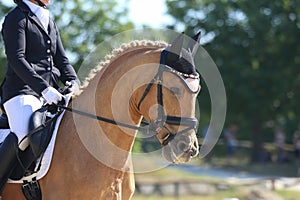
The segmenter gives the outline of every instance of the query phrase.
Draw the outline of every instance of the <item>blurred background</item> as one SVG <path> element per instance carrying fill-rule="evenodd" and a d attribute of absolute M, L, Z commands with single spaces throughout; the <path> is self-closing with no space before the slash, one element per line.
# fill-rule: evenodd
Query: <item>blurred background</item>
<path fill-rule="evenodd" d="M 49 8 L 60 30 L 63 42 L 73 66 L 78 69 L 85 58 L 99 43 L 123 31 L 134 29 L 142 29 L 148 27 L 158 29 L 170 29 L 192 35 L 200 30 L 202 34 L 201 44 L 214 60 L 222 76 L 226 90 L 227 98 L 227 115 L 224 129 L 216 146 L 209 155 L 201 159 L 194 159 L 191 163 L 181 166 L 171 166 L 154 172 L 136 175 L 137 189 L 133 199 L 260 199 L 300 199 L 300 115 L 300 91 L 300 0 L 195 0 L 191 1 L 183 0 L 80 0 L 73 1 L 61 0 L 53 0 Z M 211 109 L 209 93 L 202 80 L 202 90 L 198 98 L 201 112 L 201 119 L 198 131 L 200 144 L 205 136 L 210 119 Z M 155 138 L 137 139 L 134 148 L 135 152 L 147 152 L 157 148 L 159 144 Z M 0 0 L 0 20 L 2 24 L 5 14 L 15 6 L 12 0 Z M 2 82 L 6 69 L 6 62 L 2 39 L 0 45 L 0 79 Z"/>

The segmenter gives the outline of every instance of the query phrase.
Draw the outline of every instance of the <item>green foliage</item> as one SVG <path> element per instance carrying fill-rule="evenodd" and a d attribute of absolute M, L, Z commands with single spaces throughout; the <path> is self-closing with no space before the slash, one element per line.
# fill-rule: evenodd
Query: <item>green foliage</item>
<path fill-rule="evenodd" d="M 102 0 L 91 0 L 87 1 L 83 0 L 70 1 L 62 0 L 51 3 L 48 7 L 60 31 L 61 37 L 72 64 L 77 69 L 88 54 L 101 42 L 114 35 L 129 29 L 133 29 L 133 23 L 129 22 L 127 16 L 128 11 L 126 7 L 120 7 L 117 0 L 106 1 Z M 1 74 L 0 78 L 2 79 L 5 69 L 1 66 L 6 66 L 5 61 L 5 57 L 3 47 L 3 42 L 1 39 L 0 46 L 1 50 L 0 55 Z M 12 8 L 0 2 L 0 16 L 3 16 Z"/>
<path fill-rule="evenodd" d="M 150 137 L 146 135 L 141 138 L 136 138 L 135 141 L 132 151 L 136 153 L 150 153 L 161 149 L 162 148 L 161 145 L 158 140 L 156 136 L 154 136 Z M 144 133 L 139 132 L 138 134 L 142 135 Z"/>
<path fill-rule="evenodd" d="M 201 29 L 203 34 L 204 47 L 210 54 L 218 66 L 223 78 L 227 93 L 228 103 L 227 122 L 237 122 L 241 127 L 240 132 L 253 133 L 255 142 L 259 144 L 261 139 L 261 130 L 265 128 L 267 123 L 284 126 L 290 135 L 297 129 L 300 119 L 300 107 L 297 101 L 300 97 L 297 91 L 300 86 L 300 42 L 299 38 L 300 32 L 300 2 L 296 0 L 276 0 L 272 1 L 264 0 L 257 1 L 237 0 L 199 0 L 189 1 L 181 0 L 175 1 L 167 0 L 168 11 L 175 19 L 175 23 L 168 27 L 178 29 L 184 29 L 189 36 Z"/>
<path fill-rule="evenodd" d="M 217 0 L 198 0 L 194 1 L 167 1 L 169 12 L 177 21 L 169 27 L 174 28 L 178 28 L 178 24 L 186 26 L 187 34 L 194 32 L 201 28 L 204 34 L 205 47 L 214 59 L 220 70 L 226 87 L 228 98 L 228 117 L 234 121 L 243 121 L 253 123 L 253 121 L 258 121 L 265 122 L 269 120 L 281 121 L 285 122 L 291 120 L 298 124 L 299 120 L 299 107 L 296 102 L 299 97 L 296 89 L 300 84 L 300 72 L 299 68 L 300 52 L 299 40 L 300 22 L 298 18 L 300 11 L 300 2 L 295 0 L 278 0 L 271 2 L 267 1 L 225 0 L 221 1 Z"/>
<path fill-rule="evenodd" d="M 0 81 L 2 81 L 4 77 L 6 70 L 6 62 L 4 49 L 2 48 L 3 46 L 3 42 L 1 38 L 0 43 Z M 4 16 L 6 12 L 7 13 L 10 9 L 10 8 L 3 4 L 2 0 L 0 3 L 0 16 Z M 0 17 L 0 21 L 1 23 L 1 19 Z M 2 26 L 2 25 L 0 26 L 1 28 Z"/>
<path fill-rule="evenodd" d="M 87 55 L 101 42 L 114 35 L 129 29 L 133 29 L 133 24 L 126 19 L 127 8 L 119 8 L 116 0 L 110 1 L 97 0 L 89 1 L 80 0 L 71 1 L 61 0 L 63 1 L 57 1 L 51 5 L 50 9 L 54 15 L 57 25 L 61 31 L 62 40 L 67 48 L 67 51 L 71 53 L 75 68 L 78 68 Z"/>

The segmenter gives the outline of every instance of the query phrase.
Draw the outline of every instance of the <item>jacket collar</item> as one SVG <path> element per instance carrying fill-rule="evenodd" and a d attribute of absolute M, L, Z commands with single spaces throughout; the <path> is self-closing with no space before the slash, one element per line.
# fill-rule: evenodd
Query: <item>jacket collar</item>
<path fill-rule="evenodd" d="M 22 12 L 24 12 L 29 18 L 30 19 L 36 23 L 41 30 L 42 28 L 42 31 L 48 35 L 47 31 L 44 28 L 42 24 L 38 18 L 30 9 L 24 2 L 20 2 L 18 5 L 18 6 Z M 51 19 L 49 23 L 50 25 L 51 23 Z"/>

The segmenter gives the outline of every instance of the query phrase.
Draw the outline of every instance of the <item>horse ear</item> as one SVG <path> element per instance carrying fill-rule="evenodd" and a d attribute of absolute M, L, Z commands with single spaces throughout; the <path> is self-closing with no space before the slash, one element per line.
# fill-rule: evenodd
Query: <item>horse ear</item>
<path fill-rule="evenodd" d="M 188 45 L 188 48 L 187 49 L 191 52 L 193 57 L 196 55 L 199 45 L 200 47 L 199 41 L 200 43 L 201 34 L 200 30 L 196 35 L 193 36 L 192 41 L 191 39 Z"/>
<path fill-rule="evenodd" d="M 184 33 L 181 33 L 180 35 L 175 38 L 170 47 L 168 50 L 170 53 L 168 53 L 168 60 L 172 62 L 174 62 L 178 60 L 180 56 L 180 53 L 182 49 L 184 37 Z"/>

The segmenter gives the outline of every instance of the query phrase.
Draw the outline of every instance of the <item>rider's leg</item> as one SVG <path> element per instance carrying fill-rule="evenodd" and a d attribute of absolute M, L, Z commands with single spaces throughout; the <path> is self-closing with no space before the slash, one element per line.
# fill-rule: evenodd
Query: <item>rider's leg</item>
<path fill-rule="evenodd" d="M 0 195 L 2 192 L 3 188 L 16 165 L 17 161 L 17 156 L 18 146 L 18 140 L 15 134 L 14 133 L 10 133 L 5 139 L 3 143 L 1 144 L 0 149 L 0 158 L 1 162 L 0 169 Z"/>
<path fill-rule="evenodd" d="M 3 104 L 7 114 L 11 132 L 6 138 L 0 147 L 0 192 L 1 192 L 7 180 L 15 167 L 15 164 L 17 159 L 16 155 L 18 148 L 23 151 L 28 145 L 28 143 L 25 139 L 18 147 L 18 143 L 25 137 L 28 132 L 28 126 L 30 118 L 33 112 L 42 107 L 42 101 L 36 97 L 31 95 L 19 95 L 7 101 Z"/>
<path fill-rule="evenodd" d="M 17 135 L 19 143 L 25 136 L 26 136 L 29 130 L 28 131 L 28 126 L 30 118 L 33 112 L 37 110 L 42 107 L 42 101 L 38 98 L 34 96 L 30 95 L 20 95 L 11 99 L 4 103 L 4 107 L 6 111 L 7 114 L 11 132 L 13 132 Z M 19 146 L 20 149 L 23 150 L 28 146 L 28 141 L 24 140 Z"/>

